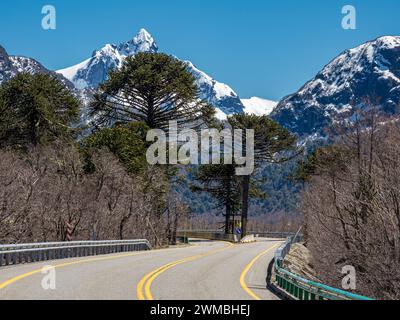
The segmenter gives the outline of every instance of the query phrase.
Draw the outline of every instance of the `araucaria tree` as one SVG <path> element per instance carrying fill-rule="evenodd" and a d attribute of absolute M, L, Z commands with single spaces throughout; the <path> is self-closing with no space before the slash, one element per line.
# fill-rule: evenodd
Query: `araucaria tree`
<path fill-rule="evenodd" d="M 0 110 L 1 114 L 0 123 L 0 147 L 25 147 L 29 145 L 36 145 L 50 142 L 63 137 L 70 137 L 73 132 L 71 125 L 79 119 L 79 102 L 61 82 L 53 76 L 44 74 L 31 75 L 23 72 L 7 82 L 0 87 Z"/>
<path fill-rule="evenodd" d="M 182 124 L 200 125 L 203 119 L 208 118 L 212 112 L 212 108 L 206 103 L 199 99 L 197 86 L 194 78 L 184 63 L 166 54 L 146 53 L 139 53 L 134 56 L 126 58 L 125 62 L 121 69 L 112 71 L 107 81 L 101 85 L 90 107 L 90 113 L 96 120 L 94 124 L 101 127 L 109 126 L 115 123 L 128 123 L 134 121 L 144 122 L 150 129 L 162 129 L 167 128 L 170 120 L 176 120 Z"/>
<path fill-rule="evenodd" d="M 254 153 L 255 169 L 264 163 L 283 163 L 296 156 L 301 151 L 296 148 L 296 138 L 287 130 L 266 116 L 261 116 L 241 114 L 236 114 L 227 119 L 233 129 L 242 129 L 245 136 L 246 129 L 250 129 L 254 130 Z M 251 180 L 252 175 L 242 176 L 242 232 L 244 237 L 247 233 L 247 225 L 249 204 Z M 243 147 L 245 153 L 247 152 L 245 144 Z"/>
<path fill-rule="evenodd" d="M 222 164 L 218 165 L 205 165 L 199 167 L 195 174 L 195 178 L 198 183 L 194 183 L 191 187 L 192 190 L 198 192 L 206 192 L 212 196 L 217 202 L 217 209 L 225 208 L 225 233 L 227 234 L 231 233 L 230 224 L 231 219 L 240 209 L 240 181 L 236 174 L 236 170 L 235 165 L 227 165 Z"/>

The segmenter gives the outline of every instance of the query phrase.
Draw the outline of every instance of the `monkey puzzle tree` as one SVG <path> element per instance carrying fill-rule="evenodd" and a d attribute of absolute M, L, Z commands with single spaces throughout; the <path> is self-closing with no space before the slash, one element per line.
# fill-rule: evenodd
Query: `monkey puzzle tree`
<path fill-rule="evenodd" d="M 229 225 L 231 217 L 240 210 L 240 182 L 238 178 L 235 174 L 236 169 L 234 165 L 226 165 L 222 164 L 220 165 L 204 165 L 199 167 L 194 176 L 198 183 L 193 183 L 191 186 L 192 191 L 199 192 L 208 192 L 217 202 L 217 208 L 225 208 L 225 233 L 229 235 L 230 231 Z"/>
<path fill-rule="evenodd" d="M 261 116 L 242 114 L 236 114 L 228 118 L 228 122 L 232 127 L 234 129 L 242 129 L 244 137 L 245 139 L 247 129 L 254 130 L 254 155 L 255 167 L 256 167 L 263 163 L 281 163 L 285 162 L 299 154 L 300 150 L 297 150 L 296 145 L 296 138 L 287 130 L 266 116 Z M 247 235 L 247 225 L 251 179 L 252 175 L 244 175 L 242 178 L 242 228 L 243 236 Z M 246 147 L 244 143 L 243 148 L 244 152 L 247 152 Z"/>
<path fill-rule="evenodd" d="M 4 84 L 0 88 L 0 110 L 1 114 L 0 123 L 0 146 L 25 147 L 28 145 L 36 145 L 50 142 L 60 138 L 71 138 L 73 131 L 70 125 L 79 120 L 79 102 L 63 84 L 56 78 L 50 75 L 42 74 L 33 75 L 25 73 L 21 73 Z"/>
<path fill-rule="evenodd" d="M 200 125 L 202 119 L 209 118 L 213 111 L 209 105 L 199 99 L 198 90 L 193 75 L 187 70 L 187 66 L 182 62 L 166 54 L 152 53 L 139 53 L 134 56 L 126 58 L 125 62 L 121 69 L 110 72 L 109 79 L 101 85 L 90 106 L 90 114 L 96 118 L 95 126 L 107 126 L 116 122 L 127 123 L 134 121 L 144 122 L 149 128 L 163 129 L 167 128 L 170 120 L 176 120 L 183 124 L 190 123 Z"/>
<path fill-rule="evenodd" d="M 81 144 L 84 155 L 86 159 L 86 169 L 89 173 L 95 169 L 91 160 L 92 154 L 104 148 L 107 149 L 118 158 L 120 162 L 124 165 L 129 173 L 136 174 L 141 172 L 145 168 L 147 164 L 145 155 L 146 151 L 146 141 L 145 143 L 146 134 L 149 129 L 146 125 L 140 122 L 123 125 L 117 125 L 112 128 L 105 128 L 95 132 L 83 140 Z"/>

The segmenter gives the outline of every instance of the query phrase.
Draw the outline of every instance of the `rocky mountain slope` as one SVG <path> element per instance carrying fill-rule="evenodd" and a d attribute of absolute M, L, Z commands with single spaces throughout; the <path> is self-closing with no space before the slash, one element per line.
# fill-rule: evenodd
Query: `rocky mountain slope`
<path fill-rule="evenodd" d="M 323 134 L 323 129 L 336 121 L 345 117 L 349 120 L 357 110 L 361 110 L 366 107 L 364 101 L 368 96 L 375 105 L 387 114 L 392 114 L 396 112 L 400 101 L 400 37 L 386 36 L 369 42 L 350 50 L 346 50 L 326 66 L 312 80 L 308 82 L 297 92 L 284 98 L 272 113 L 271 117 L 295 133 L 301 136 L 306 136 Z"/>
<path fill-rule="evenodd" d="M 92 57 L 74 66 L 56 71 L 72 82 L 79 89 L 96 89 L 98 85 L 106 80 L 109 70 L 121 67 L 125 58 L 134 55 L 139 52 L 159 52 L 159 49 L 154 39 L 145 29 L 141 29 L 137 35 L 130 41 L 117 45 L 107 44 L 99 50 L 93 52 Z M 189 61 L 184 61 L 195 78 L 200 90 L 200 97 L 209 102 L 225 114 L 231 114 L 237 112 L 243 112 L 244 107 L 238 95 L 227 85 L 219 82 L 197 68 L 194 64 Z"/>
<path fill-rule="evenodd" d="M 66 79 L 61 75 L 45 68 L 44 66 L 34 59 L 26 57 L 20 56 L 9 55 L 5 49 L 0 45 L 0 84 L 1 84 L 9 80 L 17 74 L 21 72 L 25 72 L 33 74 L 38 73 L 43 73 L 55 75 L 57 77 L 65 84 L 71 89 L 73 89 L 73 85 Z"/>

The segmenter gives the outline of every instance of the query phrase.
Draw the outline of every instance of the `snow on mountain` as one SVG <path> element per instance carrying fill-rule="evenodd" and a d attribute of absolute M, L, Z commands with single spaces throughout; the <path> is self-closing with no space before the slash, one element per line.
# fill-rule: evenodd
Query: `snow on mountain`
<path fill-rule="evenodd" d="M 2 47 L 0 45 L 0 85 L 4 82 L 9 80 L 17 74 L 24 72 L 32 74 L 38 73 L 42 73 L 54 75 L 68 87 L 73 90 L 73 85 L 66 79 L 61 75 L 47 69 L 44 66 L 34 59 L 26 57 L 20 56 L 8 55 L 7 51 Z"/>
<path fill-rule="evenodd" d="M 137 35 L 130 41 L 117 45 L 107 44 L 102 48 L 94 52 L 90 58 L 76 65 L 55 72 L 48 70 L 35 60 L 30 58 L 15 56 L 9 56 L 4 49 L 0 46 L 0 83 L 8 80 L 19 72 L 27 72 L 34 73 L 41 72 L 54 74 L 76 93 L 77 96 L 87 105 L 94 90 L 103 82 L 107 79 L 109 71 L 121 67 L 126 57 L 137 54 L 139 52 L 158 52 L 158 47 L 154 39 L 145 29 L 141 29 Z M 226 120 L 227 116 L 231 114 L 244 112 L 258 115 L 269 114 L 276 104 L 275 102 L 255 97 L 248 99 L 241 100 L 232 88 L 225 84 L 217 81 L 207 74 L 198 68 L 190 61 L 184 61 L 188 69 L 194 77 L 199 88 L 200 98 L 207 101 L 216 107 L 216 117 L 221 120 Z M 86 123 L 91 120 L 86 118 L 85 107 L 83 111 L 83 122 Z"/>
<path fill-rule="evenodd" d="M 200 91 L 200 98 L 204 99 L 213 105 L 217 108 L 222 112 L 229 115 L 230 114 L 243 112 L 244 107 L 240 100 L 239 96 L 228 85 L 218 82 L 202 71 L 200 70 L 189 61 L 185 61 L 189 71 L 191 72 L 195 79 Z"/>
<path fill-rule="evenodd" d="M 141 29 L 137 35 L 130 41 L 116 45 L 107 44 L 102 49 L 93 52 L 92 57 L 83 62 L 71 67 L 56 71 L 72 82 L 79 89 L 96 89 L 100 84 L 106 80 L 110 70 L 121 67 L 125 58 L 134 55 L 139 52 L 147 52 L 156 53 L 159 49 L 154 39 L 145 29 Z M 196 67 L 189 61 L 185 61 L 189 71 L 193 74 L 200 89 L 200 98 L 204 99 L 218 108 L 225 114 L 231 114 L 237 112 L 243 112 L 243 105 L 238 96 L 228 85 L 218 82 Z"/>
<path fill-rule="evenodd" d="M 8 80 L 12 77 L 17 73 L 17 70 L 6 51 L 3 47 L 0 46 L 0 84 Z"/>
<path fill-rule="evenodd" d="M 139 52 L 150 52 L 154 53 L 158 52 L 158 47 L 155 41 L 151 35 L 148 31 L 142 28 L 134 38 L 130 41 L 123 43 L 119 45 L 118 50 L 121 55 L 129 56 Z"/>
<path fill-rule="evenodd" d="M 158 48 L 156 43 L 152 37 L 145 29 L 141 29 L 137 35 L 130 41 L 118 45 L 107 44 L 99 50 L 93 52 L 92 57 L 76 65 L 57 71 L 56 72 L 61 74 L 72 82 L 77 89 L 86 89 L 84 88 L 94 89 L 107 79 L 109 71 L 121 67 L 126 57 L 133 55 L 139 52 L 157 52 Z"/>
<path fill-rule="evenodd" d="M 395 113 L 400 103 L 400 37 L 390 36 L 385 36 L 345 51 L 327 65 L 317 74 L 315 78 L 308 82 L 296 93 L 288 96 L 281 101 L 272 113 L 271 117 L 292 131 L 300 135 L 311 135 L 317 133 L 323 134 L 323 130 L 339 119 L 345 117 L 349 119 L 358 110 L 365 108 L 364 100 L 368 97 L 383 111 L 389 114 Z"/>
<path fill-rule="evenodd" d="M 31 73 L 32 74 L 40 72 L 46 73 L 50 73 L 50 71 L 43 67 L 40 63 L 33 59 L 25 57 L 13 56 L 8 55 L 8 54 L 4 48 L 0 46 L 0 84 L 7 81 L 13 77 L 18 73 L 23 72 Z"/>
<path fill-rule="evenodd" d="M 87 69 L 88 66 L 91 60 L 92 59 L 87 59 L 81 63 L 71 67 L 57 71 L 57 73 L 61 74 L 66 78 L 72 82 L 73 82 L 75 76 L 78 72 L 79 70 L 83 69 Z M 80 86 L 76 83 L 74 84 L 78 87 Z"/>
<path fill-rule="evenodd" d="M 97 51 L 93 52 L 92 57 L 77 65 L 64 69 L 56 71 L 68 79 L 75 85 L 77 89 L 94 88 L 98 87 L 103 82 L 107 79 L 108 74 L 110 70 L 121 67 L 123 62 L 124 56 L 121 55 L 117 47 L 114 45 L 107 44 L 104 47 Z"/>
<path fill-rule="evenodd" d="M 244 112 L 247 114 L 251 114 L 259 116 L 268 115 L 273 111 L 276 106 L 277 106 L 278 102 L 273 101 L 256 97 L 251 97 L 253 98 L 245 99 L 241 99 L 242 104 L 245 106 Z"/>

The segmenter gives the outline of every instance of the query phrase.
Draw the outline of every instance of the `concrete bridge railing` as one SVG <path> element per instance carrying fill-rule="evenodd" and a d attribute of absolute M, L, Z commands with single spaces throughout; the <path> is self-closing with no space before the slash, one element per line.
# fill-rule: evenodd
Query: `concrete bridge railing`
<path fill-rule="evenodd" d="M 151 250 L 151 244 L 146 240 L 139 239 L 141 240 L 130 240 L 98 241 L 57 242 L 24 244 L 0 245 L 0 267 L 4 266 L 36 262 L 61 259 L 89 256 L 110 254 L 124 252 Z"/>

